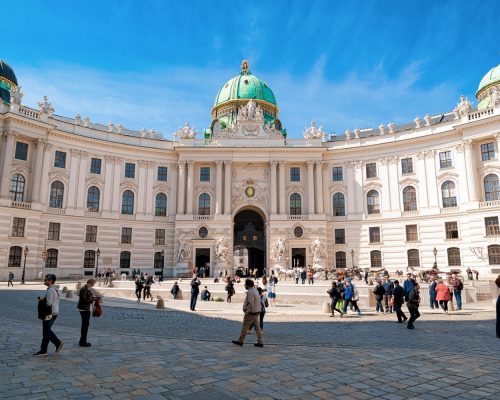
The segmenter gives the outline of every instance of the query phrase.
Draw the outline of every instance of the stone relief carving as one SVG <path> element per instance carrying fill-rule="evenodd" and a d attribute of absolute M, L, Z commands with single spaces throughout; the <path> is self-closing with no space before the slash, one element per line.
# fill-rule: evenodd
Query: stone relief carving
<path fill-rule="evenodd" d="M 234 184 L 232 190 L 232 204 L 249 203 L 259 202 L 259 203 L 267 205 L 268 203 L 268 186 L 265 182 L 258 181 L 252 178 L 248 178 L 243 180 L 238 183 L 233 179 Z M 248 197 L 245 192 L 247 187 L 252 186 L 255 189 L 253 197 Z M 265 179 L 266 183 L 269 179 Z"/>
<path fill-rule="evenodd" d="M 473 110 L 472 104 L 471 103 L 464 95 L 460 96 L 460 103 L 458 103 L 456 108 L 454 110 L 456 116 L 456 114 L 455 110 L 458 110 L 458 115 L 462 116 L 466 115 Z"/>
<path fill-rule="evenodd" d="M 183 234 L 175 239 L 174 252 L 174 260 L 177 262 L 185 262 L 189 261 L 191 257 L 192 247 L 191 243 L 187 240 Z"/>
<path fill-rule="evenodd" d="M 176 131 L 173 133 L 174 138 L 183 139 L 194 139 L 196 135 L 196 133 L 193 128 L 189 125 L 188 121 L 185 126 L 180 128 Z"/>
<path fill-rule="evenodd" d="M 318 262 L 322 261 L 326 259 L 326 250 L 322 242 L 318 236 L 312 243 L 311 247 L 311 251 L 313 258 L 313 262 Z"/>
<path fill-rule="evenodd" d="M 47 96 L 43 96 L 41 100 L 37 103 L 41 112 L 48 114 L 50 116 L 53 114 L 54 110 L 50 101 L 49 101 Z"/>
<path fill-rule="evenodd" d="M 272 261 L 278 263 L 287 261 L 287 245 L 285 240 L 284 240 L 280 237 L 273 245 L 271 248 L 271 257 L 270 257 Z"/>
<path fill-rule="evenodd" d="M 321 127 L 317 127 L 315 122 L 313 120 L 310 127 L 306 127 L 303 135 L 305 139 L 323 139 L 326 135 L 324 131 L 323 131 Z"/>
<path fill-rule="evenodd" d="M 219 239 L 216 243 L 215 249 L 216 255 L 218 261 L 228 261 L 229 259 L 229 245 L 227 239 L 224 237 Z"/>
<path fill-rule="evenodd" d="M 490 89 L 491 106 L 496 106 L 500 105 L 500 91 L 499 87 L 495 86 Z"/>

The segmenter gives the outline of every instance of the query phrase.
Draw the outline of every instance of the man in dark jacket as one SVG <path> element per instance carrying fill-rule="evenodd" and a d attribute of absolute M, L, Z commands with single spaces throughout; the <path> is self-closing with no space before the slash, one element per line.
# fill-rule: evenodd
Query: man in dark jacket
<path fill-rule="evenodd" d="M 413 278 L 411 273 L 409 273 L 407 274 L 407 278 L 404 282 L 404 290 L 406 294 L 405 299 L 405 301 L 408 301 L 409 295 L 409 294 L 414 287 L 415 285 L 415 281 Z"/>
<path fill-rule="evenodd" d="M 463 284 L 462 282 L 454 272 L 450 280 L 450 284 L 453 289 L 453 293 L 455 297 L 457 307 L 457 311 L 462 309 L 462 305 L 461 292 L 463 289 Z"/>
<path fill-rule="evenodd" d="M 151 293 L 151 287 L 153 283 L 153 277 L 145 273 L 144 276 L 144 283 L 143 298 L 144 302 L 147 298 L 150 298 L 151 301 L 153 301 L 153 297 Z"/>
<path fill-rule="evenodd" d="M 390 304 L 390 300 L 393 294 L 394 289 L 394 285 L 392 281 L 390 280 L 388 275 L 385 275 L 383 284 L 382 284 L 385 290 L 384 298 L 385 300 L 385 311 L 388 312 L 392 313 L 393 312 L 393 308 Z"/>
<path fill-rule="evenodd" d="M 436 293 L 436 288 L 437 284 L 434 276 L 431 276 L 430 281 L 431 279 L 431 281 L 429 285 L 429 293 L 430 309 L 435 309 L 433 308 L 439 309 L 438 301 L 436 299 L 437 291 Z"/>
<path fill-rule="evenodd" d="M 414 321 L 420 317 L 420 314 L 418 310 L 420 301 L 419 284 L 415 283 L 414 287 L 409 294 L 409 299 L 407 305 L 409 311 L 411 315 L 407 326 L 408 329 L 415 329 L 414 324 L 413 326 Z"/>
<path fill-rule="evenodd" d="M 79 299 L 77 307 L 80 313 L 82 322 L 81 327 L 81 334 L 79 342 L 80 347 L 90 347 L 91 343 L 87 342 L 87 335 L 88 331 L 91 312 L 91 306 L 95 299 L 91 290 L 95 283 L 95 279 L 89 279 L 86 284 L 81 287 L 79 294 Z"/>
<path fill-rule="evenodd" d="M 173 295 L 173 299 L 176 300 L 177 294 L 179 293 L 180 289 L 177 281 L 175 281 L 171 289 L 171 294 Z"/>
<path fill-rule="evenodd" d="M 384 310 L 382 302 L 385 294 L 385 290 L 383 285 L 382 284 L 378 279 L 375 288 L 374 286 L 373 292 L 375 296 L 376 304 L 376 311 L 377 313 L 381 312 L 384 313 Z"/>
<path fill-rule="evenodd" d="M 402 310 L 402 305 L 404 304 L 405 298 L 405 292 L 403 288 L 399 285 L 399 281 L 395 279 L 394 284 L 394 290 L 393 294 L 394 298 L 394 310 L 396 313 L 398 319 L 397 323 L 402 323 L 408 319 Z"/>
<path fill-rule="evenodd" d="M 201 284 L 200 280 L 198 278 L 195 274 L 190 284 L 191 288 L 191 298 L 190 307 L 191 311 L 195 311 L 196 304 L 199 293 L 200 292 L 199 287 Z"/>
<path fill-rule="evenodd" d="M 332 285 L 332 287 L 326 292 L 330 295 L 331 301 L 331 313 L 332 311 L 331 317 L 334 317 L 334 313 L 335 309 L 339 314 L 340 312 L 340 317 L 342 317 L 343 313 L 337 306 L 338 301 L 341 300 L 342 296 L 340 292 L 337 287 L 337 283 L 333 280 Z"/>
<path fill-rule="evenodd" d="M 143 277 L 141 276 L 137 276 L 135 280 L 136 290 L 135 288 L 135 293 L 137 298 L 137 302 L 140 302 L 141 298 L 141 294 L 144 287 L 145 282 Z"/>

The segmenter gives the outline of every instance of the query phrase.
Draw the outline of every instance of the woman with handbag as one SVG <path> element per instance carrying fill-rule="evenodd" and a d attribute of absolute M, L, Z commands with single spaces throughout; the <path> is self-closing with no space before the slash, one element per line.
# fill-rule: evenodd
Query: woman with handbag
<path fill-rule="evenodd" d="M 81 327 L 81 333 L 79 343 L 79 347 L 89 347 L 92 345 L 87 341 L 87 337 L 91 312 L 91 307 L 95 300 L 94 296 L 91 289 L 94 285 L 96 281 L 95 279 L 89 279 L 86 284 L 81 287 L 79 294 L 79 300 L 77 306 L 80 313 L 82 322 Z"/>

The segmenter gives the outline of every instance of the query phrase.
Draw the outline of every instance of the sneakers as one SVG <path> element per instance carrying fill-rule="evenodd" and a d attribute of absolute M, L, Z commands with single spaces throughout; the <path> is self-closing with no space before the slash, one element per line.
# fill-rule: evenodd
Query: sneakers
<path fill-rule="evenodd" d="M 340 318 L 343 318 L 344 313 L 342 311 L 340 314 Z"/>
<path fill-rule="evenodd" d="M 239 346 L 243 346 L 243 342 L 238 341 L 234 340 L 233 339 L 232 343 Z"/>
<path fill-rule="evenodd" d="M 62 342 L 60 342 L 60 343 L 56 348 L 55 352 L 57 353 L 61 351 L 63 347 L 64 343 Z"/>
<path fill-rule="evenodd" d="M 408 329 L 414 329 L 416 328 L 412 325 L 408 325 L 407 328 Z"/>
<path fill-rule="evenodd" d="M 256 347 L 260 347 L 261 348 L 265 346 L 261 343 L 255 343 L 254 346 Z"/>
<path fill-rule="evenodd" d="M 38 357 L 46 357 L 47 355 L 47 353 L 46 352 L 42 352 L 40 351 L 34 354 L 33 355 L 33 356 Z"/>
<path fill-rule="evenodd" d="M 79 346 L 82 347 L 91 347 L 91 343 L 87 342 L 85 343 L 79 343 Z"/>

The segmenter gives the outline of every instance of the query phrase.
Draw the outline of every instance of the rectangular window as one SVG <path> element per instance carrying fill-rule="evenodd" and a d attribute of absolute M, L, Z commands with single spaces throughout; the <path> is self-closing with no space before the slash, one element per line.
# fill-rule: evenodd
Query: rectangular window
<path fill-rule="evenodd" d="M 366 166 L 366 178 L 368 179 L 377 177 L 377 172 L 376 163 L 367 163 Z"/>
<path fill-rule="evenodd" d="M 406 158 L 401 160 L 402 174 L 410 174 L 414 172 L 413 167 L 413 159 L 411 158 Z"/>
<path fill-rule="evenodd" d="M 458 223 L 455 221 L 451 222 L 445 222 L 446 239 L 455 239 L 459 238 Z"/>
<path fill-rule="evenodd" d="M 200 170 L 200 182 L 210 182 L 210 167 L 201 167 Z"/>
<path fill-rule="evenodd" d="M 406 225 L 406 241 L 409 242 L 413 242 L 418 241 L 418 234 L 417 225 Z"/>
<path fill-rule="evenodd" d="M 97 226 L 93 225 L 87 225 L 86 227 L 86 231 L 85 242 L 90 242 L 94 243 L 97 242 Z"/>
<path fill-rule="evenodd" d="M 290 181 L 295 182 L 300 182 L 300 168 L 298 167 L 291 167 L 290 170 Z"/>
<path fill-rule="evenodd" d="M 49 222 L 48 235 L 47 239 L 56 241 L 60 240 L 60 230 L 61 224 L 59 223 Z"/>
<path fill-rule="evenodd" d="M 123 227 L 122 229 L 121 238 L 121 243 L 124 244 L 131 244 L 132 242 L 132 228 Z"/>
<path fill-rule="evenodd" d="M 155 232 L 155 245 L 165 245 L 165 229 L 156 229 Z"/>
<path fill-rule="evenodd" d="M 55 154 L 54 163 L 54 167 L 61 168 L 65 168 L 66 162 L 66 152 L 58 151 L 56 149 Z"/>
<path fill-rule="evenodd" d="M 500 235 L 500 230 L 499 221 L 498 217 L 494 216 L 496 217 L 486 217 L 485 219 L 486 235 L 489 236 L 495 236 Z"/>
<path fill-rule="evenodd" d="M 26 143 L 20 142 L 16 142 L 15 155 L 15 159 L 22 160 L 26 161 L 28 156 L 28 144 Z"/>
<path fill-rule="evenodd" d="M 372 243 L 379 243 L 381 242 L 380 233 L 380 227 L 369 227 L 369 242 Z"/>
<path fill-rule="evenodd" d="M 168 179 L 168 167 L 159 166 L 157 172 L 157 181 L 167 181 Z"/>
<path fill-rule="evenodd" d="M 95 158 L 91 158 L 90 167 L 90 173 L 95 174 L 101 174 L 101 163 L 102 163 L 101 159 Z"/>
<path fill-rule="evenodd" d="M 439 153 L 440 167 L 441 169 L 445 168 L 449 168 L 453 166 L 452 165 L 451 151 L 445 151 Z"/>
<path fill-rule="evenodd" d="M 332 167 L 332 181 L 343 181 L 343 167 Z"/>
<path fill-rule="evenodd" d="M 133 163 L 125 163 L 125 177 L 134 179 L 135 177 L 135 164 Z"/>
<path fill-rule="evenodd" d="M 13 219 L 12 232 L 11 236 L 14 237 L 24 237 L 26 219 L 24 218 L 14 217 Z"/>
<path fill-rule="evenodd" d="M 335 244 L 345 244 L 345 229 L 335 229 L 334 234 L 335 232 Z"/>
<path fill-rule="evenodd" d="M 486 161 L 490 160 L 495 159 L 495 146 L 493 142 L 489 142 L 491 143 L 482 144 L 481 147 L 481 151 L 482 161 Z"/>

